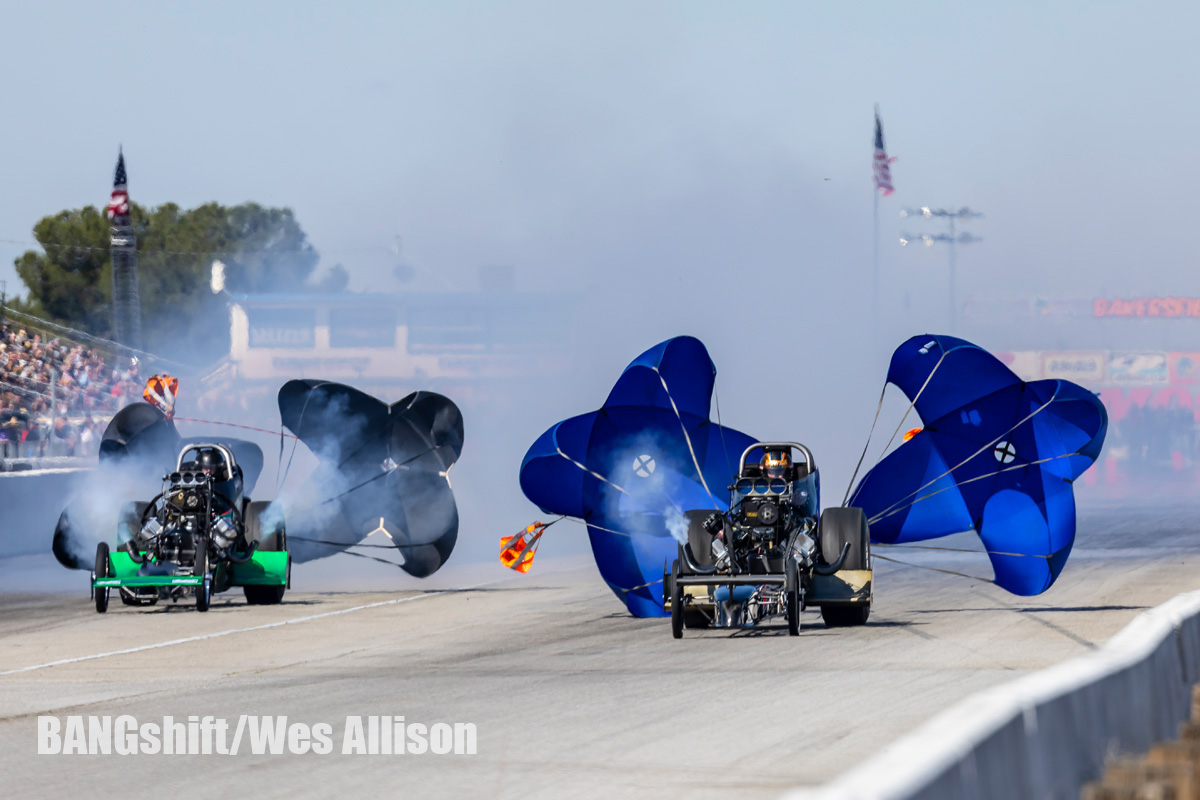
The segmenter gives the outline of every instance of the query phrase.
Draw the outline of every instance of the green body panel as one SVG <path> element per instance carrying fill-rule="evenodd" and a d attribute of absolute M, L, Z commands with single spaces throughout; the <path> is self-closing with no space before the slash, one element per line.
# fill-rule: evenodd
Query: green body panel
<path fill-rule="evenodd" d="M 213 586 L 214 590 L 220 591 L 231 586 L 260 585 L 282 586 L 287 584 L 289 554 L 285 551 L 255 551 L 247 562 L 240 564 L 230 562 L 216 565 Z M 202 584 L 202 578 L 198 576 L 182 575 L 138 576 L 140 566 L 124 551 L 110 552 L 109 561 L 110 576 L 92 581 L 95 588 L 196 586 Z"/>
<path fill-rule="evenodd" d="M 97 588 L 133 587 L 184 586 L 196 586 L 202 584 L 202 578 L 197 576 L 131 576 L 122 578 L 111 578 L 97 579 L 93 581 L 93 586 Z"/>
<path fill-rule="evenodd" d="M 110 552 L 109 559 L 110 579 L 115 578 L 119 578 L 123 579 L 136 577 L 140 565 L 133 561 L 129 554 L 123 551 Z"/>
<path fill-rule="evenodd" d="M 230 563 L 230 584 L 235 586 L 260 585 L 282 586 L 287 584 L 289 553 L 285 551 L 255 551 L 250 560 L 242 564 Z"/>

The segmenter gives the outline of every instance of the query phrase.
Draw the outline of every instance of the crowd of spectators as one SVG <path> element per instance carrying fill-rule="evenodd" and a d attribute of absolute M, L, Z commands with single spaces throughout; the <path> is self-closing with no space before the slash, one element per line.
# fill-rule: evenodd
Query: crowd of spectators
<path fill-rule="evenodd" d="M 42 333 L 10 322 L 0 323 L 0 458 L 59 456 L 87 456 L 95 453 L 107 420 L 116 410 L 140 394 L 137 361 L 127 361 L 113 368 L 103 354 L 82 345 L 46 337 Z"/>

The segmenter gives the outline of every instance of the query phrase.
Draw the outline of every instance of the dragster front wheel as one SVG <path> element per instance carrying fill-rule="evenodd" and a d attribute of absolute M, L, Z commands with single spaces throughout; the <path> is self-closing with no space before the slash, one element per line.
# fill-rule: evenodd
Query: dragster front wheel
<path fill-rule="evenodd" d="M 800 628 L 800 595 L 799 590 L 800 582 L 798 565 L 794 558 L 789 558 L 786 563 L 787 573 L 785 587 L 785 609 L 789 635 L 798 637 Z"/>
<path fill-rule="evenodd" d="M 678 559 L 674 564 L 672 569 L 671 592 L 672 607 L 671 612 L 671 625 L 673 638 L 682 639 L 683 623 L 683 590 L 678 580 L 680 567 Z"/>
<path fill-rule="evenodd" d="M 202 539 L 197 542 L 194 564 L 194 574 L 202 579 L 201 583 L 196 586 L 196 609 L 200 612 L 206 612 L 210 608 L 212 586 L 208 578 L 208 559 L 207 542 Z"/>
<path fill-rule="evenodd" d="M 102 542 L 97 545 L 95 568 L 95 579 L 101 579 L 109 577 L 109 547 L 106 542 Z M 96 612 L 103 613 L 107 611 L 109 599 L 109 587 L 93 587 Z"/>

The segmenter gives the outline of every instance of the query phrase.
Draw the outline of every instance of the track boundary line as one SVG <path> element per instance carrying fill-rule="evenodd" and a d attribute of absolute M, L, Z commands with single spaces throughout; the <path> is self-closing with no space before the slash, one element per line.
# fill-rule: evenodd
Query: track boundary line
<path fill-rule="evenodd" d="M 0 671 L 0 676 L 4 676 L 35 671 L 52 667 L 157 649 L 232 635 L 280 627 L 369 609 L 415 601 L 421 599 L 462 592 L 499 582 L 489 581 L 482 583 L 460 588 L 433 591 L 410 596 L 366 604 L 349 608 L 309 615 L 248 627 L 220 631 L 113 651 L 57 660 L 40 664 Z"/>

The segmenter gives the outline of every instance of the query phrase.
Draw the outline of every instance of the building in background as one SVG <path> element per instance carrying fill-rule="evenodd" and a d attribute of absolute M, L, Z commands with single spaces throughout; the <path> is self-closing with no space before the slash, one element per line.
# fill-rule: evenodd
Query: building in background
<path fill-rule="evenodd" d="M 236 384 L 241 392 L 275 388 L 292 378 L 314 378 L 348 383 L 392 401 L 417 388 L 454 393 L 455 398 L 469 403 L 472 396 L 493 383 L 563 375 L 569 368 L 574 344 L 569 311 L 575 300 L 560 294 L 492 290 L 472 292 L 413 292 L 398 294 L 275 294 L 235 296 L 231 303 L 231 347 L 228 361 L 217 376 L 222 384 Z"/>

